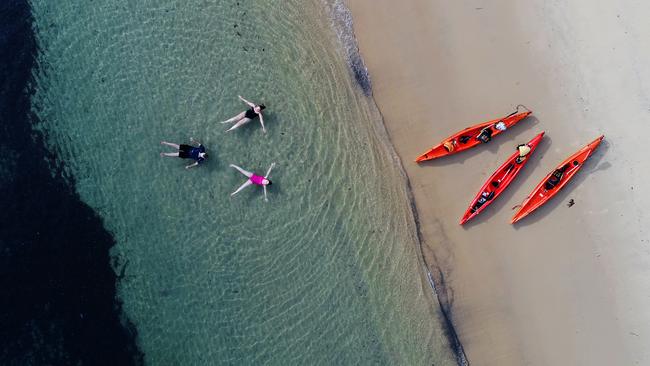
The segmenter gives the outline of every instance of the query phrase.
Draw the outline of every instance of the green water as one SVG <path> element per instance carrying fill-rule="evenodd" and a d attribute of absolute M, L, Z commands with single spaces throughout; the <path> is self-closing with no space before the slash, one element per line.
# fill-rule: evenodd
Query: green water
<path fill-rule="evenodd" d="M 121 260 L 117 272 L 125 275 L 118 288 L 126 314 L 138 328 L 140 346 L 149 365 L 266 364 L 280 365 L 335 364 L 401 364 L 408 365 L 453 364 L 453 357 L 442 333 L 437 304 L 421 274 L 413 221 L 402 176 L 385 140 L 380 115 L 353 79 L 332 20 L 332 4 L 317 0 L 301 1 L 124 0 L 67 1 L 33 0 L 32 4 L 41 51 L 33 107 L 51 149 L 60 156 L 82 199 L 99 213 L 117 242 L 113 254 Z M 190 171 L 183 169 L 187 161 L 159 157 L 161 139 L 186 144 L 192 136 L 208 146 L 209 162 Z M 255 121 L 229 134 L 220 122 L 246 109 L 236 95 L 266 104 L 266 135 Z M 233 198 L 228 197 L 245 179 L 227 165 L 233 163 L 262 174 L 272 162 L 277 162 L 267 204 L 259 187 L 250 187 Z"/>

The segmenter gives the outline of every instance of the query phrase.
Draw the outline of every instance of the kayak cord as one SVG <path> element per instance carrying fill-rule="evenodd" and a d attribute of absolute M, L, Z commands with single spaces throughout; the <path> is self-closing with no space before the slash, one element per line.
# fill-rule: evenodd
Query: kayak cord
<path fill-rule="evenodd" d="M 516 111 L 518 111 L 520 107 L 524 108 L 526 111 L 531 112 L 532 112 L 531 110 L 524 105 L 522 104 L 520 104 L 516 106 Z"/>
<path fill-rule="evenodd" d="M 520 104 L 516 106 L 516 110 L 505 117 L 504 118 L 504 119 L 514 115 L 518 113 L 519 113 L 519 108 L 522 107 L 527 111 L 530 112 L 532 111 L 524 105 L 522 104 Z"/>

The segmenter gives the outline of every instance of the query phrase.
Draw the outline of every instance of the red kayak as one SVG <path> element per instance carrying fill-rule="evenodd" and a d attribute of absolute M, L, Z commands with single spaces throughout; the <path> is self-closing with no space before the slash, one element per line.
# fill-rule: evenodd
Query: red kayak
<path fill-rule="evenodd" d="M 513 224 L 525 217 L 545 203 L 562 189 L 574 176 L 582 167 L 584 163 L 593 153 L 605 136 L 602 135 L 569 157 L 560 164 L 539 183 L 528 197 L 524 201 L 519 210 L 512 219 L 511 222 Z"/>
<path fill-rule="evenodd" d="M 460 221 L 460 226 L 476 216 L 492 203 L 509 185 L 519 173 L 530 159 L 530 157 L 544 136 L 544 132 L 541 132 L 526 144 L 530 149 L 524 158 L 520 158 L 519 150 L 509 157 L 490 177 L 481 188 L 479 192 L 470 204 L 464 215 Z"/>
<path fill-rule="evenodd" d="M 433 147 L 425 153 L 416 158 L 415 162 L 420 162 L 435 159 L 443 156 L 450 155 L 469 149 L 482 143 L 487 143 L 495 136 L 513 126 L 520 121 L 531 114 L 532 112 L 522 105 L 518 105 L 516 111 L 502 118 L 491 120 L 465 129 L 447 138 L 437 145 Z M 527 111 L 519 113 L 519 107 L 523 107 Z"/>

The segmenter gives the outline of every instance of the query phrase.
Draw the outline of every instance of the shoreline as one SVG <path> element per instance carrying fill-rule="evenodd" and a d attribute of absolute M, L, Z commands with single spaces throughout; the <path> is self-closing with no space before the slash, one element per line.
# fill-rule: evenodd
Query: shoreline
<path fill-rule="evenodd" d="M 406 186 L 405 190 L 409 203 L 409 209 L 413 221 L 417 245 L 416 249 L 419 254 L 418 261 L 422 267 L 421 272 L 431 289 L 431 296 L 438 306 L 445 336 L 450 345 L 456 364 L 460 366 L 469 366 L 469 361 L 452 320 L 451 307 L 447 300 L 447 291 L 444 284 L 444 275 L 440 269 L 431 263 L 436 263 L 435 253 L 425 246 L 417 206 L 411 182 L 401 158 L 397 151 L 389 133 L 383 113 L 373 94 L 372 80 L 358 45 L 358 40 L 354 28 L 353 17 L 349 8 L 344 2 L 338 2 L 333 4 L 332 16 L 337 36 L 342 44 L 351 77 L 355 80 L 357 85 L 364 95 L 370 99 L 371 107 L 375 109 L 379 117 L 379 132 L 389 154 L 396 163 L 400 176 Z M 433 272 L 437 273 L 434 277 Z"/>
<path fill-rule="evenodd" d="M 545 7 L 542 3 L 518 7 L 508 2 L 487 7 L 410 0 L 400 5 L 386 1 L 348 0 L 359 48 L 372 78 L 372 97 L 382 117 L 387 136 L 405 174 L 423 260 L 430 274 L 440 272 L 433 286 L 442 286 L 441 310 L 447 310 L 470 361 L 497 365 L 542 364 L 622 364 L 650 360 L 639 321 L 650 317 L 645 309 L 649 302 L 638 294 L 650 285 L 635 278 L 649 270 L 639 269 L 639 263 L 650 263 L 648 256 L 633 259 L 647 240 L 641 224 L 643 213 L 638 184 L 647 174 L 616 176 L 601 174 L 615 162 L 633 167 L 640 165 L 633 158 L 632 127 L 613 130 L 607 122 L 608 107 L 634 120 L 634 131 L 650 132 L 637 118 L 648 114 L 641 102 L 628 111 L 610 103 L 611 96 L 590 84 L 585 72 L 614 57 L 601 48 L 593 52 L 601 58 L 581 58 L 578 51 L 585 44 L 606 43 L 611 40 L 601 34 L 621 30 L 605 21 L 618 9 L 591 9 L 580 24 L 566 23 L 561 12 L 580 13 L 579 5 Z M 532 108 L 533 116 L 484 148 L 421 165 L 407 164 L 410 159 L 458 129 L 509 113 L 505 106 L 524 104 Z M 548 133 L 529 165 L 491 208 L 464 227 L 457 226 L 457 218 L 477 188 L 516 144 L 543 130 Z M 573 181 L 557 197 L 520 224 L 511 227 L 504 221 L 514 213 L 506 209 L 520 203 L 529 190 L 550 168 L 601 133 L 606 134 L 605 142 Z M 599 76 L 600 80 L 636 75 L 642 91 L 650 84 L 648 72 L 639 71 L 640 60 L 650 59 L 650 52 L 636 49 L 633 41 L 624 50 L 629 59 L 619 70 L 607 70 Z M 623 219 L 626 205 L 635 205 L 639 223 L 630 225 Z M 635 192 L 622 197 L 615 187 L 625 180 L 632 180 Z M 640 19 L 627 25 L 626 33 L 644 34 Z M 563 203 L 573 197 L 580 207 L 567 209 Z M 611 249 L 609 242 L 630 243 L 624 248 Z M 560 232 L 564 235 L 549 243 L 548 233 Z M 616 200 L 603 210 L 600 200 Z M 649 13 L 649 7 L 639 5 L 638 14 Z M 595 31 L 593 24 L 604 24 L 609 28 Z M 549 304 L 559 309 L 549 313 Z M 636 336 L 630 340 L 629 327 Z M 628 269 L 632 263 L 637 272 Z M 435 261 L 433 268 L 427 258 Z"/>
<path fill-rule="evenodd" d="M 469 366 L 470 364 L 461 341 L 455 328 L 453 322 L 453 314 L 451 314 L 451 307 L 448 301 L 447 291 L 444 281 L 444 275 L 440 268 L 429 263 L 436 263 L 435 253 L 425 245 L 424 237 L 422 233 L 420 220 L 412 185 L 401 158 L 396 151 L 390 136 L 386 128 L 384 117 L 372 94 L 371 88 L 369 98 L 371 98 L 380 117 L 389 151 L 397 163 L 398 168 L 406 185 L 406 191 L 409 202 L 409 206 L 416 232 L 417 250 L 419 254 L 418 262 L 421 264 L 423 273 L 432 291 L 431 295 L 437 302 L 440 311 L 443 324 L 443 329 L 452 349 L 457 365 L 462 366 Z M 434 279 L 433 271 L 438 273 Z"/>

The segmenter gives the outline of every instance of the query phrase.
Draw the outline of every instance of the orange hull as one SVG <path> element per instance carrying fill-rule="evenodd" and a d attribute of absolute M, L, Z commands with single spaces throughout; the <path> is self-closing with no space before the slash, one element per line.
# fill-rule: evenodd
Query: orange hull
<path fill-rule="evenodd" d="M 452 135 L 447 138 L 440 143 L 416 158 L 415 162 L 421 162 L 434 159 L 464 151 L 482 143 L 476 138 L 485 127 L 492 126 L 499 122 L 503 122 L 508 129 L 531 114 L 532 110 L 519 113 L 516 111 L 502 118 L 492 120 L 467 128 Z M 448 151 L 444 146 L 445 142 L 453 142 L 455 147 L 452 151 Z M 492 138 L 498 135 L 503 131 L 493 128 Z M 461 142 L 465 140 L 467 142 Z"/>
<path fill-rule="evenodd" d="M 544 136 L 544 132 L 541 132 L 528 142 L 527 144 L 531 149 L 525 160 L 520 163 L 515 163 L 520 153 L 516 152 L 507 159 L 490 177 L 481 188 L 476 196 L 470 204 L 464 215 L 460 221 L 460 225 L 462 225 L 479 214 L 495 200 L 512 182 L 529 160 L 538 145 Z M 484 192 L 488 194 L 493 194 L 492 198 L 488 200 L 476 209 L 477 203 Z"/>
<path fill-rule="evenodd" d="M 569 157 L 560 164 L 539 183 L 528 197 L 524 201 L 521 207 L 510 222 L 513 224 L 525 217 L 541 206 L 558 193 L 575 175 L 582 167 L 584 163 L 593 153 L 602 141 L 605 135 L 602 135 Z M 547 183 L 556 171 L 564 167 L 565 168 L 559 182 L 549 189 Z"/>

